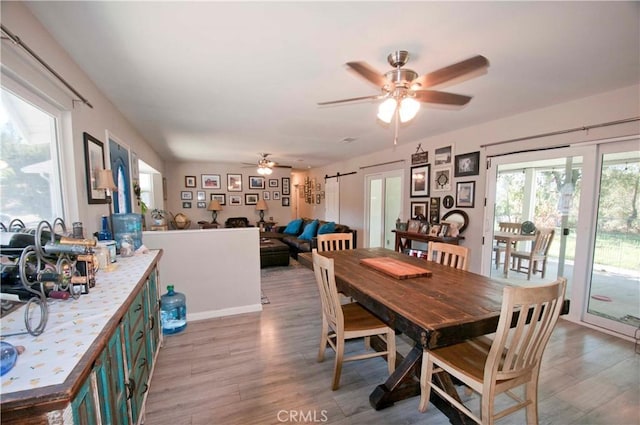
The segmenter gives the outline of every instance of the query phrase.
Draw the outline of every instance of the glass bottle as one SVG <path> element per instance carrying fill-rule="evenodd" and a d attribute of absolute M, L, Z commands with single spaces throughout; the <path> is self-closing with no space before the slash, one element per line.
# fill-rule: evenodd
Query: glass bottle
<path fill-rule="evenodd" d="M 109 221 L 108 216 L 104 215 L 106 216 L 102 216 L 102 228 L 98 234 L 98 240 L 112 240 L 112 234 L 109 228 Z"/>

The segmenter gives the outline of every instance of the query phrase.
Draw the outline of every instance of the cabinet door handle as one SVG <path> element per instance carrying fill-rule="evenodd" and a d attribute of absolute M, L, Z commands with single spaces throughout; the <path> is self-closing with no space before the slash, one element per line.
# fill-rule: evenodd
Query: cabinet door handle
<path fill-rule="evenodd" d="M 132 398 L 134 394 L 135 388 L 136 387 L 134 378 L 130 378 L 128 383 L 125 384 L 126 387 L 128 391 L 127 398 L 127 399 L 131 399 Z"/>
<path fill-rule="evenodd" d="M 150 321 L 149 329 L 152 330 L 154 329 L 155 325 L 155 315 L 154 317 L 153 315 L 149 317 L 149 323 Z"/>
<path fill-rule="evenodd" d="M 137 312 L 141 310 L 142 308 L 142 304 L 137 304 L 134 310 L 134 312 Z"/>
<path fill-rule="evenodd" d="M 144 384 L 144 388 L 141 392 L 142 394 L 148 391 L 149 385 L 148 387 L 147 383 Z"/>
<path fill-rule="evenodd" d="M 140 332 L 139 330 L 135 339 L 137 341 L 141 340 L 144 336 L 144 332 L 141 330 Z"/>
<path fill-rule="evenodd" d="M 141 368 L 145 367 L 147 363 L 147 359 L 146 358 L 142 358 L 140 363 L 139 368 Z"/>

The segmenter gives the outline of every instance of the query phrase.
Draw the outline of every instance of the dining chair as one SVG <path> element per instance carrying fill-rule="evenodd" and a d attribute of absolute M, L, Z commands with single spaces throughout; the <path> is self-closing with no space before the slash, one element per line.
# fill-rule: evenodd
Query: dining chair
<path fill-rule="evenodd" d="M 380 356 L 386 356 L 390 375 L 395 370 L 396 354 L 395 332 L 356 302 L 345 304 L 341 304 L 336 285 L 334 271 L 334 260 L 321 255 L 314 249 L 312 253 L 314 271 L 321 298 L 322 310 L 322 332 L 318 357 L 318 362 L 322 362 L 328 344 L 335 352 L 334 369 L 332 384 L 332 390 L 338 390 L 341 372 L 343 362 L 365 359 Z M 387 351 L 376 351 L 357 354 L 348 357 L 344 357 L 345 344 L 348 339 L 365 337 L 365 349 L 370 347 L 369 340 L 370 336 L 378 336 L 386 343 Z"/>
<path fill-rule="evenodd" d="M 518 272 L 527 273 L 527 279 L 530 280 L 532 273 L 541 272 L 541 278 L 545 277 L 547 259 L 549 249 L 556 231 L 552 228 L 541 228 L 536 230 L 535 239 L 531 251 L 511 251 L 512 265 L 511 270 Z M 541 268 L 538 268 L 540 262 L 542 264 Z M 522 265 L 525 260 L 526 264 Z"/>
<path fill-rule="evenodd" d="M 317 235 L 317 248 L 318 252 L 350 249 L 354 249 L 353 240 L 353 233 L 329 233 L 327 234 L 321 234 Z"/>
<path fill-rule="evenodd" d="M 538 424 L 537 403 L 537 390 L 541 359 L 545 348 L 562 308 L 566 285 L 566 278 L 559 278 L 554 283 L 540 286 L 524 287 L 506 286 L 503 291 L 503 300 L 497 329 L 494 338 L 480 337 L 457 344 L 432 350 L 425 349 L 423 353 L 421 376 L 421 394 L 419 409 L 423 413 L 428 409 L 430 393 L 432 389 L 476 422 L 480 424 L 492 424 L 496 420 L 526 407 L 526 424 Z M 480 395 L 480 416 L 451 396 L 442 388 L 432 380 L 434 373 L 448 373 L 459 380 Z M 504 393 L 516 402 L 500 411 L 496 411 L 496 396 Z M 514 394 L 511 390 L 524 385 L 524 397 Z M 517 314 L 528 310 L 529 314 Z M 527 325 L 527 318 L 532 318 Z"/>
<path fill-rule="evenodd" d="M 468 270 L 468 265 L 469 249 L 462 246 L 438 242 L 430 242 L 428 246 L 428 251 L 427 258 L 428 260 L 437 262 L 444 265 L 463 270 Z"/>
<path fill-rule="evenodd" d="M 498 231 L 516 234 L 520 234 L 522 224 L 513 222 L 500 222 L 498 225 Z M 504 242 L 499 241 L 493 246 L 493 251 L 495 254 L 495 266 L 497 270 L 500 265 L 500 261 L 502 254 L 506 251 Z M 517 242 L 513 242 L 512 246 L 512 250 L 517 250 Z M 505 262 L 510 260 L 505 258 Z"/>

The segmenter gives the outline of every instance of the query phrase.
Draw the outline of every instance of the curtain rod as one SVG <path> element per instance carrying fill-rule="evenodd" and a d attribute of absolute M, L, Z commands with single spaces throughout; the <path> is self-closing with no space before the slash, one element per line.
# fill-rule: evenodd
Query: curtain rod
<path fill-rule="evenodd" d="M 405 162 L 405 160 L 404 159 L 400 159 L 398 160 L 381 163 L 370 165 L 360 167 L 361 171 L 363 169 L 375 167 L 379 166 L 392 164 L 400 162 Z"/>
<path fill-rule="evenodd" d="M 633 117 L 625 119 L 597 124 L 569 129 L 540 134 L 496 142 L 482 145 L 479 146 L 483 148 L 521 141 L 534 139 L 539 138 L 564 134 L 581 131 L 587 131 L 591 129 L 621 124 L 636 121 L 640 121 L 640 117 Z"/>
<path fill-rule="evenodd" d="M 61 82 L 64 86 L 75 94 L 82 102 L 88 106 L 93 109 L 93 107 L 89 101 L 85 98 L 74 88 L 61 76 L 39 56 L 31 49 L 17 36 L 7 29 L 4 25 L 0 24 L 1 29 L 13 43 L 23 48 L 28 54 L 42 65 L 47 70 Z"/>
<path fill-rule="evenodd" d="M 338 181 L 340 177 L 341 177 L 358 173 L 354 171 L 355 172 L 351 172 L 343 174 L 337 172 L 336 175 L 331 176 L 325 175 L 324 179 L 326 183 L 326 180 L 332 178 L 336 178 Z"/>

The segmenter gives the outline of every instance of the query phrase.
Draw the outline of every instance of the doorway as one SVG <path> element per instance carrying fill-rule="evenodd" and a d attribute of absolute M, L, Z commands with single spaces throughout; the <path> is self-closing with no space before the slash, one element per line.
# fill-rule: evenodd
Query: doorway
<path fill-rule="evenodd" d="M 366 224 L 364 246 L 369 248 L 378 247 L 382 247 L 390 249 L 394 249 L 395 241 L 395 237 L 392 232 L 395 228 L 396 220 L 401 216 L 403 198 L 402 200 L 404 174 L 404 170 L 395 170 L 383 173 L 368 175 L 365 178 L 365 226 Z"/>

